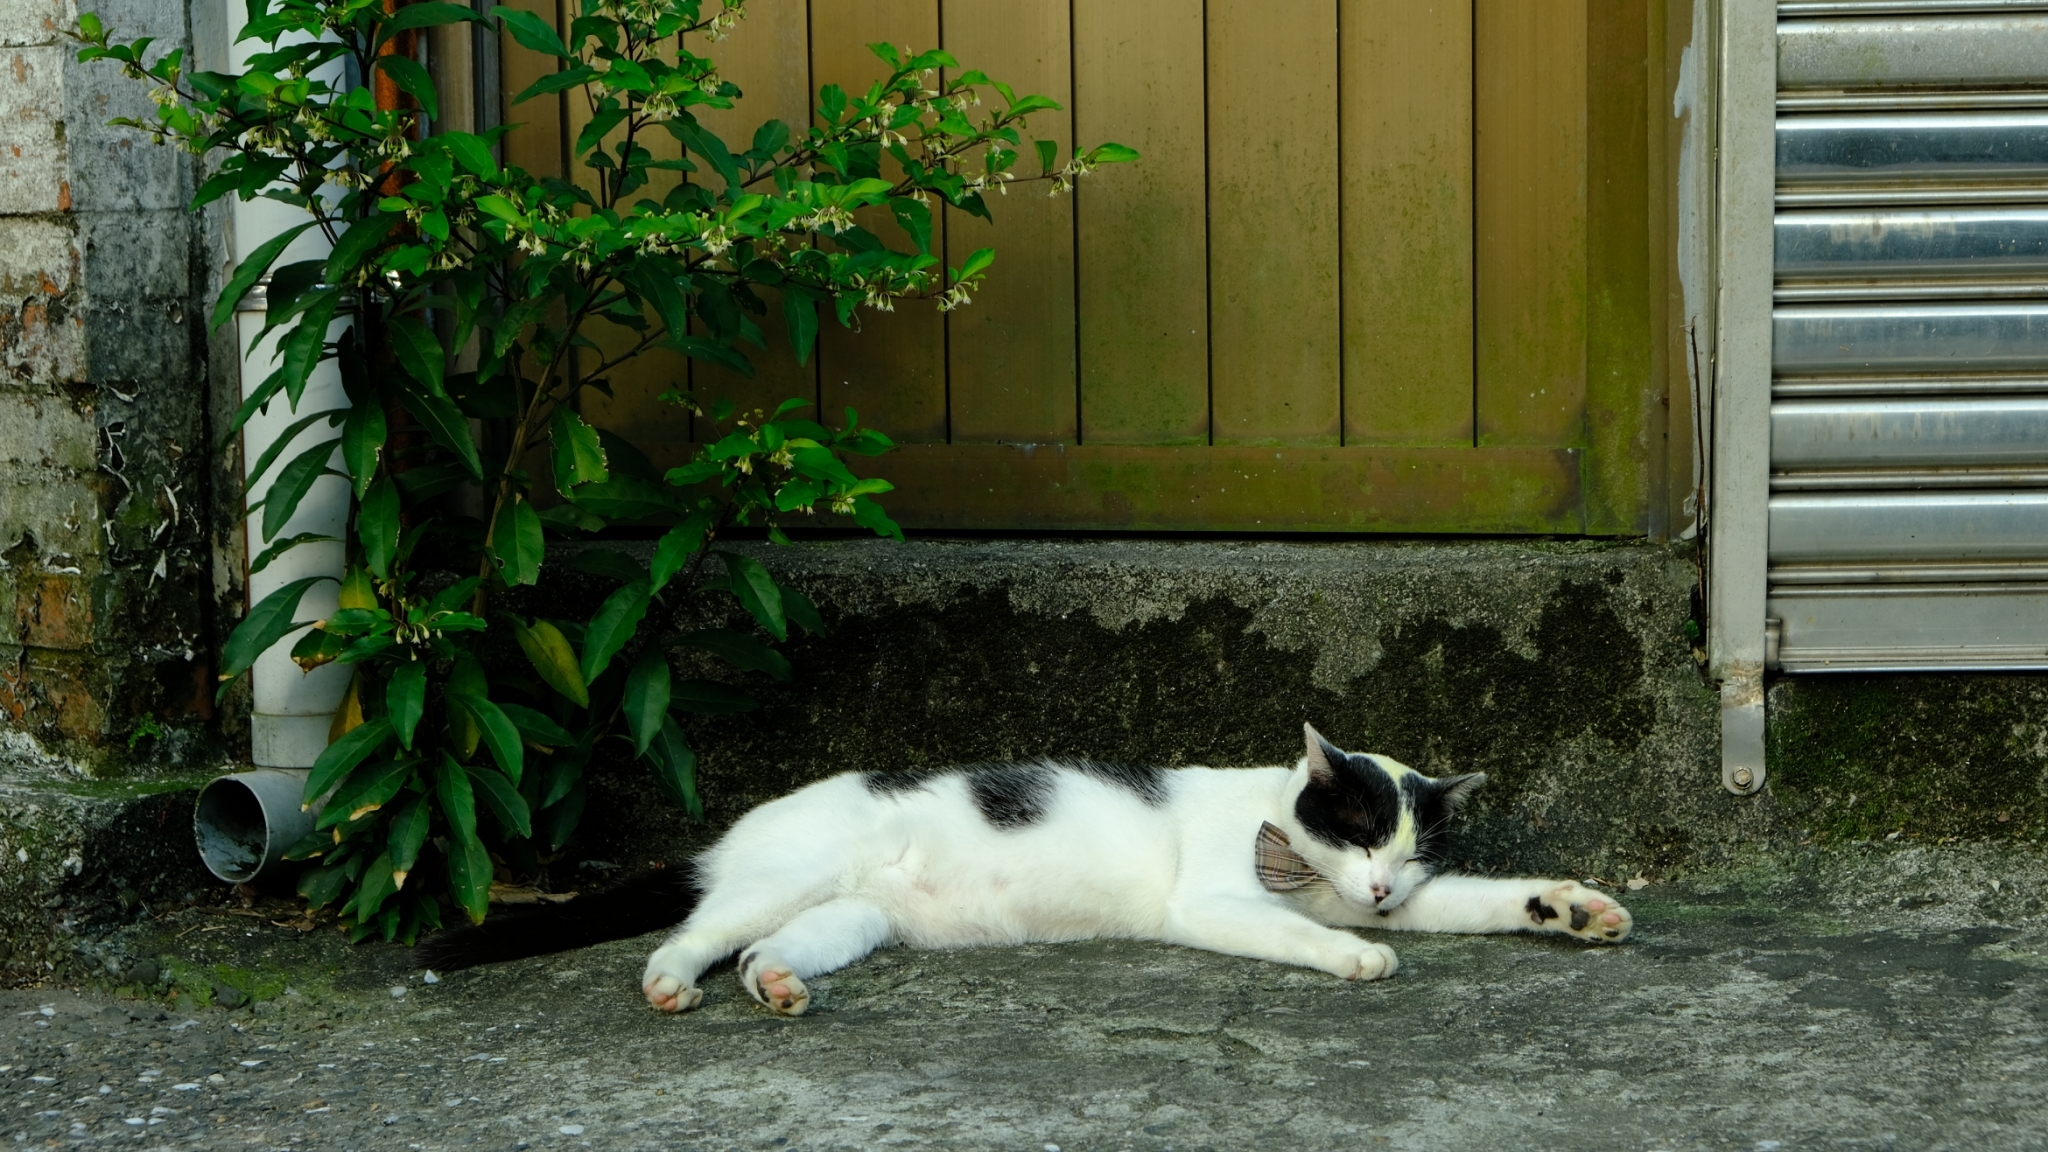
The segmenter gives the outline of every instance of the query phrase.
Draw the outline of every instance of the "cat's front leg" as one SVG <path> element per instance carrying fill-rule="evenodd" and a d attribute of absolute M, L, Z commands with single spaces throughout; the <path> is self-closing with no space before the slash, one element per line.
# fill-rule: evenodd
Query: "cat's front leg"
<path fill-rule="evenodd" d="M 1494 878 L 1448 875 L 1434 878 L 1415 890 L 1402 905 L 1378 920 L 1378 926 L 1395 930 L 1464 933 L 1493 933 L 1525 931 L 1562 933 L 1592 943 L 1613 943 L 1626 938 L 1632 927 L 1632 915 L 1613 897 L 1571 880 L 1520 878 Z"/>
<path fill-rule="evenodd" d="M 1292 910 L 1264 900 L 1226 897 L 1195 900 L 1168 909 L 1163 940 L 1206 950 L 1321 970 L 1344 979 L 1379 980 L 1395 974 L 1398 959 L 1390 948 L 1317 923 Z"/>

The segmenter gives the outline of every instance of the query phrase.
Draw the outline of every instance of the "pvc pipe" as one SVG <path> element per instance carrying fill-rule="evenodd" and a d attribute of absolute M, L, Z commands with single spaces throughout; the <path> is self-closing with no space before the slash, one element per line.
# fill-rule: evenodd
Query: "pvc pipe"
<path fill-rule="evenodd" d="M 266 768 L 215 777 L 202 789 L 195 805 L 193 821 L 195 840 L 203 863 L 213 875 L 229 883 L 248 883 L 278 865 L 285 850 L 313 831 L 320 805 L 301 811 L 300 802 L 308 771 Z"/>
<path fill-rule="evenodd" d="M 261 655 L 253 666 L 252 762 L 268 766 L 309 768 L 326 746 L 330 722 L 347 688 L 353 669 L 332 663 L 307 674 L 290 661 L 289 650 L 298 633 Z M 322 476 L 273 540 L 263 538 L 261 516 L 250 516 L 245 525 L 247 554 L 251 562 L 275 541 L 306 533 L 335 537 L 337 541 L 305 544 L 281 555 L 246 581 L 250 605 L 293 580 L 315 575 L 342 576 L 345 559 L 343 537 L 349 506 L 347 482 L 334 476 Z M 282 393 L 243 427 L 242 439 L 244 472 L 299 415 L 349 407 L 336 364 L 330 360 L 315 368 L 295 414 Z M 246 399 L 275 368 L 279 331 L 257 343 L 268 297 L 259 289 L 250 293 L 237 314 L 242 395 Z M 272 237 L 310 218 L 302 210 L 267 198 L 233 204 L 232 251 L 237 263 Z M 246 492 L 250 504 L 266 495 L 270 482 L 297 453 L 339 433 L 325 421 L 317 421 L 282 452 L 260 485 Z M 249 57 L 270 47 L 255 41 L 232 42 L 247 21 L 244 0 L 225 0 L 230 41 L 229 59 L 236 70 L 247 70 Z M 321 620 L 337 609 L 338 586 L 325 581 L 306 592 L 295 620 Z M 326 257 L 331 246 L 318 228 L 301 233 L 272 266 Z M 349 326 L 345 317 L 329 328 L 330 340 Z M 324 80 L 340 77 L 339 65 L 322 72 Z"/>

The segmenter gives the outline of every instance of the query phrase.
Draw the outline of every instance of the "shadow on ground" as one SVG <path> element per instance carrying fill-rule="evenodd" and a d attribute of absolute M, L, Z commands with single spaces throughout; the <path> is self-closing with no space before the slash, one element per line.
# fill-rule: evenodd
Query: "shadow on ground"
<path fill-rule="evenodd" d="M 133 943 L 183 989 L 213 984 L 240 1008 L 199 1007 L 186 993 L 0 991 L 7 1041 L 4 1130 L 18 1146 L 113 1143 L 208 1148 L 987 1148 L 1134 1149 L 2036 1147 L 2048 1125 L 2048 926 L 2032 915 L 2001 925 L 1981 901 L 1883 894 L 1860 904 L 1819 882 L 1757 885 L 1711 876 L 1631 894 L 1640 933 L 1625 947 L 1592 949 L 1530 937 L 1388 937 L 1404 962 L 1397 978 L 1376 986 L 1170 947 L 1116 941 L 929 954 L 891 949 L 814 984 L 814 1011 L 796 1022 L 771 1018 L 742 996 L 728 971 L 708 976 L 705 1007 L 680 1019 L 656 1016 L 637 997 L 645 939 L 424 982 L 399 948 L 348 949 L 331 929 L 303 933 L 257 916 L 190 909 L 164 917 Z M 1897 874 L 1903 855 L 1872 863 L 1872 875 Z"/>

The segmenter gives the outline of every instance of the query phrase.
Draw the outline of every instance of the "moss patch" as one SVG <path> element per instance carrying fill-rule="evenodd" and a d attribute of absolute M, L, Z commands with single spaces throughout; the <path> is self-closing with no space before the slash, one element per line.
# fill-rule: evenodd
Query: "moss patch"
<path fill-rule="evenodd" d="M 1860 676 L 1789 678 L 1772 687 L 1769 699 L 1770 790 L 1782 810 L 1823 842 L 1853 841 L 1899 833 L 1901 838 L 1937 840 L 1948 838 L 2033 839 L 2048 833 L 2048 676 Z"/>

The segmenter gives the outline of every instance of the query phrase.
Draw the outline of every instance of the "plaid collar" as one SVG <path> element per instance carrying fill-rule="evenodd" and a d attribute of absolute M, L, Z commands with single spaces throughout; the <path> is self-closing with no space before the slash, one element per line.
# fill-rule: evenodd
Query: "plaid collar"
<path fill-rule="evenodd" d="M 1255 841 L 1255 868 L 1262 886 L 1269 891 L 1284 892 L 1306 887 L 1322 879 L 1319 873 L 1301 856 L 1292 849 L 1286 833 L 1269 822 L 1264 822 Z"/>

